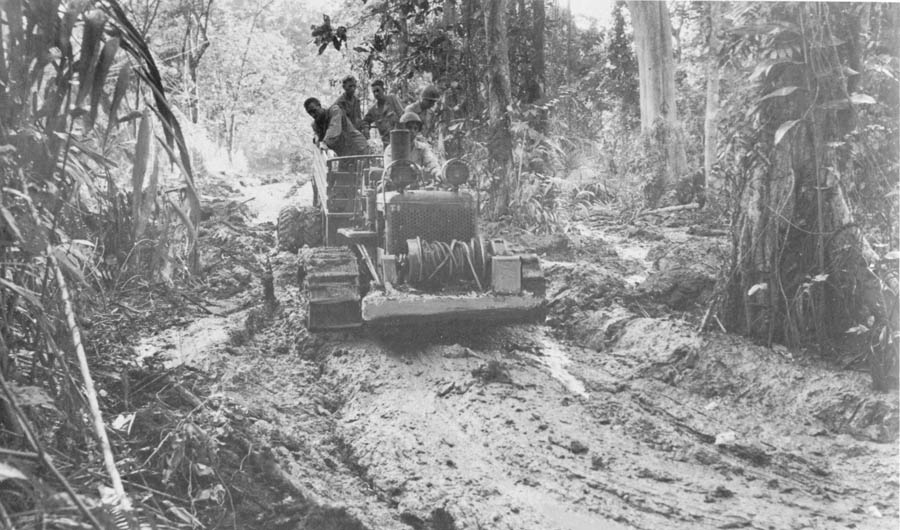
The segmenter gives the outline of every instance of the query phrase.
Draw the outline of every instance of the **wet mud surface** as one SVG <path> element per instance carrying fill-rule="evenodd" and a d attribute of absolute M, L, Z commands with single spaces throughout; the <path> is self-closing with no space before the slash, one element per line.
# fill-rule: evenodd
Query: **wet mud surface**
<path fill-rule="evenodd" d="M 222 309 L 189 325 L 146 337 L 137 349 L 146 357 L 203 373 L 209 417 L 223 416 L 243 441 L 230 449 L 255 457 L 222 464 L 234 476 L 235 510 L 243 528 L 496 529 L 734 528 L 896 528 L 898 524 L 898 394 L 874 394 L 868 374 L 834 369 L 801 352 L 766 348 L 720 332 L 697 332 L 716 273 L 712 258 L 728 248 L 727 238 L 691 236 L 685 228 L 621 225 L 601 215 L 587 216 L 570 236 L 524 241 L 540 253 L 549 280 L 547 324 L 475 329 L 463 327 L 385 337 L 361 332 L 310 336 L 304 329 L 303 301 L 296 284 L 296 257 L 272 253 L 278 308 L 264 308 L 258 280 L 250 272 L 239 293 L 218 299 Z M 231 234 L 216 224 L 222 257 L 232 248 L 264 248 L 271 225 L 257 220 Z M 234 280 L 234 266 L 225 262 L 211 276 Z M 251 201 L 251 210 L 270 211 L 259 197 L 279 195 L 268 192 Z"/>

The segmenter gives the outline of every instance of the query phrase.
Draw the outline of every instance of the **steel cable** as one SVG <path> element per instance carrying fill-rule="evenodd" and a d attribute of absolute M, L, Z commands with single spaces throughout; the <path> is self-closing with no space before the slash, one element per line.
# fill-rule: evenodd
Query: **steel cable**
<path fill-rule="evenodd" d="M 439 241 L 429 242 L 419 240 L 420 263 L 418 267 L 410 269 L 412 283 L 430 282 L 435 280 L 443 284 L 447 284 L 459 280 L 474 280 L 480 290 L 483 290 L 481 279 L 477 274 L 472 251 L 469 244 L 463 241 L 455 240 L 449 243 Z"/>

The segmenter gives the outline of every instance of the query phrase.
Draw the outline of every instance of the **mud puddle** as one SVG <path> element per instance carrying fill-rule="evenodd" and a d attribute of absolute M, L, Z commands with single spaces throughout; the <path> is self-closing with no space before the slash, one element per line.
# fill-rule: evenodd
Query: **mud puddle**
<path fill-rule="evenodd" d="M 247 311 L 234 312 L 235 306 L 223 308 L 223 313 L 232 313 L 221 316 L 210 316 L 197 319 L 185 327 L 171 328 L 151 336 L 142 337 L 135 347 L 138 360 L 142 362 L 153 357 L 161 361 L 164 368 L 168 369 L 183 365 L 209 370 L 210 355 L 225 346 L 234 330 L 242 327 Z"/>
<path fill-rule="evenodd" d="M 544 334 L 538 340 L 539 356 L 532 357 L 547 368 L 551 376 L 559 381 L 571 392 L 585 398 L 589 397 L 583 382 L 574 376 L 568 369 L 572 363 L 563 346 L 554 340 Z"/>
<path fill-rule="evenodd" d="M 312 185 L 310 181 L 298 186 L 297 181 L 292 180 L 242 188 L 243 198 L 256 214 L 255 221 L 260 224 L 268 222 L 276 223 L 279 211 L 286 206 L 293 204 L 312 205 Z"/>

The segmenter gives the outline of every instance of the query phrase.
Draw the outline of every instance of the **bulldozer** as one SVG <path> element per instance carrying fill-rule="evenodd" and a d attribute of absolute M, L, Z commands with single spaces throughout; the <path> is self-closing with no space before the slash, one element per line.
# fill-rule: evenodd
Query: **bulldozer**
<path fill-rule="evenodd" d="M 301 254 L 302 287 L 307 305 L 307 328 L 311 333 L 363 327 L 392 327 L 458 321 L 505 323 L 542 321 L 544 314 L 545 280 L 538 257 L 501 240 L 481 237 L 478 224 L 479 200 L 470 165 L 460 158 L 442 164 L 440 185 L 424 185 L 423 170 L 409 159 L 411 131 L 400 129 L 391 132 L 391 162 L 384 168 L 381 156 L 350 156 L 326 158 L 322 150 L 315 150 L 313 164 L 313 206 L 285 208 L 278 216 L 277 235 L 280 248 Z"/>

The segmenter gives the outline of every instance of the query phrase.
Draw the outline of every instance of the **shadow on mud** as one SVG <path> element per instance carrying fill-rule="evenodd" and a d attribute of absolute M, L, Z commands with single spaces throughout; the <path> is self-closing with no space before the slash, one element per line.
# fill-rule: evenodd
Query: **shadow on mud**
<path fill-rule="evenodd" d="M 377 340 L 380 346 L 390 352 L 400 355 L 417 353 L 421 352 L 423 346 L 460 344 L 468 347 L 482 346 L 496 341 L 498 336 L 502 334 L 505 326 L 498 324 L 489 324 L 452 322 L 450 323 L 440 323 L 420 324 L 408 327 L 383 327 L 365 330 L 367 334 Z"/>

